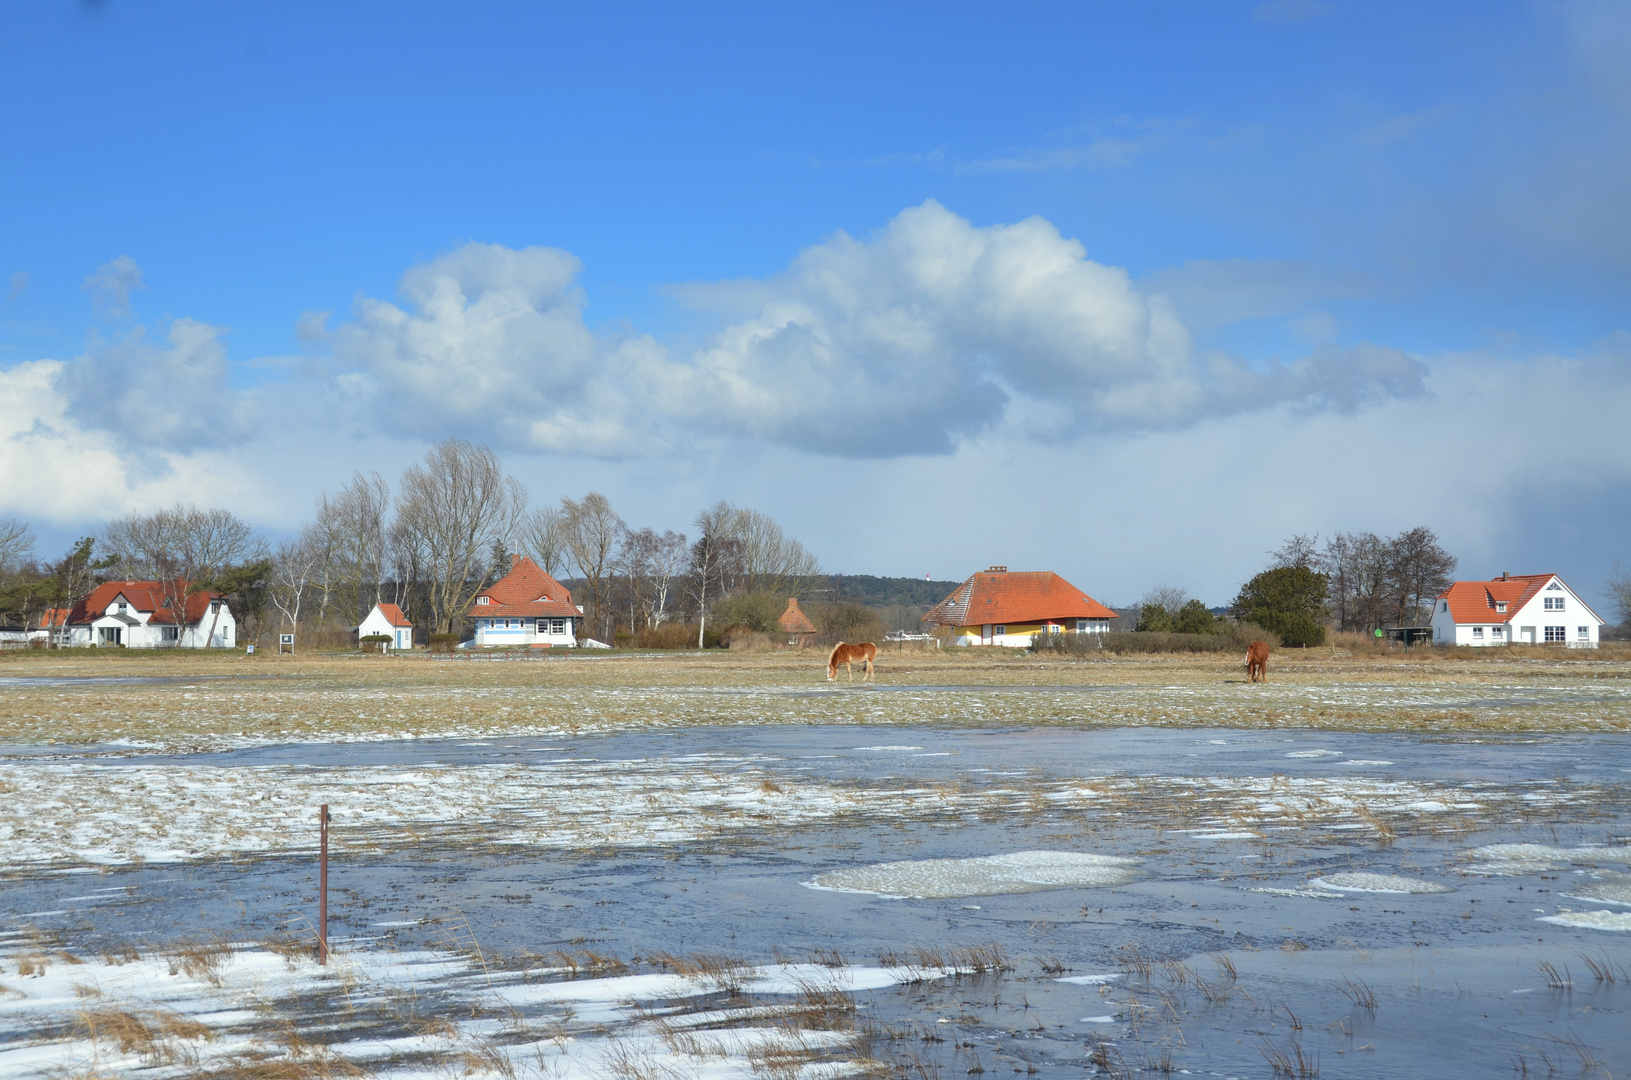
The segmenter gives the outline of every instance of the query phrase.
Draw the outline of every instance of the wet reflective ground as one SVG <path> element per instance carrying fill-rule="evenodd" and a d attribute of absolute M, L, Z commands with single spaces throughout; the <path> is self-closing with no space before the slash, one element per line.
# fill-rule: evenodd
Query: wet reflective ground
<path fill-rule="evenodd" d="M 480 946 L 493 968 L 538 968 L 540 955 L 595 953 L 650 971 L 657 955 L 721 954 L 756 963 L 818 956 L 872 966 L 947 957 L 959 947 L 995 945 L 1011 969 L 860 991 L 854 1043 L 838 1060 L 869 1056 L 917 1075 L 1134 1073 L 1150 1068 L 1245 1077 L 1319 1060 L 1319 1076 L 1420 1077 L 1563 1073 L 1631 1072 L 1631 741 L 1622 736 L 1433 737 L 1268 731 L 847 727 L 731 727 L 576 738 L 451 740 L 276 746 L 174 757 L 15 753 L 0 773 L 44 821 L 94 790 L 127 808 L 109 832 L 147 830 L 156 815 L 200 813 L 197 823 L 148 847 L 145 866 L 116 861 L 119 836 L 63 841 L 8 825 L 0 918 L 91 953 L 131 941 L 144 948 L 210 933 L 252 942 L 315 918 L 312 810 L 326 800 L 337 815 L 330 919 L 342 951 Z M 942 875 L 930 900 L 874 870 L 866 893 L 813 887 L 818 876 L 904 861 L 986 858 L 1029 851 L 1137 859 L 1127 883 L 991 893 L 992 879 L 970 872 L 966 896 Z M 188 807 L 189 789 L 159 789 L 160 775 L 206 786 L 231 774 L 245 789 L 239 806 Z M 1437 891 L 1370 892 L 1380 875 Z M 725 994 L 711 1003 L 743 1007 L 773 999 Z M 427 998 L 465 993 L 451 983 L 425 985 Z M 431 809 L 391 812 L 425 790 Z M 522 1012 L 555 1017 L 555 1004 L 533 1001 Z M 570 786 L 589 774 L 604 778 L 593 791 Z M 3 1021 L 0 1041 L 31 1037 Z"/>

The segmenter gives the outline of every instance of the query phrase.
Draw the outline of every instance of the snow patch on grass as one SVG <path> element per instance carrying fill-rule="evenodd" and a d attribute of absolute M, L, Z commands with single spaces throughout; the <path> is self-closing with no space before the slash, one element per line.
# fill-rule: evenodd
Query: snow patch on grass
<path fill-rule="evenodd" d="M 1110 887 L 1135 881 L 1141 860 L 1117 856 L 1053 851 L 1027 851 L 994 856 L 893 862 L 824 873 L 805 883 L 808 887 L 831 891 L 862 893 L 901 899 L 933 899 L 1020 893 L 1075 887 Z"/>

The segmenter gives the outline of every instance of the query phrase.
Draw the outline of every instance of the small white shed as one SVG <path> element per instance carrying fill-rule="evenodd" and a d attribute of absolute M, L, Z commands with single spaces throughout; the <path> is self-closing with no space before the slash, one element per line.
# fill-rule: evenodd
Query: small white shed
<path fill-rule="evenodd" d="M 383 635 L 391 638 L 390 648 L 406 651 L 411 649 L 413 644 L 413 626 L 397 604 L 379 602 L 357 628 L 359 638 Z"/>

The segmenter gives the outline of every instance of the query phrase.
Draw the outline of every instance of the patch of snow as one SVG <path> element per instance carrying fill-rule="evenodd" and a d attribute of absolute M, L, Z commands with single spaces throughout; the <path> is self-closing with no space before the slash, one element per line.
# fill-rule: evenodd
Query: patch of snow
<path fill-rule="evenodd" d="M 1623 905 L 1631 905 L 1631 877 L 1616 875 L 1574 887 L 1570 893 L 1562 894 L 1571 898 Z"/>
<path fill-rule="evenodd" d="M 892 898 L 934 899 L 1029 892 L 1072 887 L 1107 887 L 1125 884 L 1137 878 L 1134 869 L 1142 860 L 1117 856 L 1055 851 L 1028 851 L 994 856 L 893 862 L 822 873 L 804 885 L 821 890 L 872 894 Z"/>
<path fill-rule="evenodd" d="M 1116 1023 L 1115 1016 L 1108 1016 L 1087 1017 L 1081 1018 L 1078 1022 L 1086 1023 L 1105 1024 Z"/>
<path fill-rule="evenodd" d="M 1388 760 L 1372 759 L 1349 759 L 1343 764 L 1359 766 L 1391 766 L 1395 763 Z"/>
<path fill-rule="evenodd" d="M 1537 921 L 1578 928 L 1625 932 L 1631 932 L 1631 913 L 1623 913 L 1600 910 L 1601 911 L 1565 912 L 1541 917 Z"/>
<path fill-rule="evenodd" d="M 1563 848 L 1531 843 L 1489 845 L 1472 850 L 1469 855 L 1476 862 L 1468 869 L 1471 873 L 1505 876 L 1523 876 L 1553 869 L 1565 869 L 1577 863 L 1594 864 L 1601 862 L 1624 862 L 1624 857 L 1616 859 L 1608 849 L 1592 847 Z"/>
<path fill-rule="evenodd" d="M 1319 749 L 1315 750 L 1307 750 L 1290 752 L 1284 755 L 1286 758 L 1319 758 L 1337 756 L 1342 756 L 1340 752 L 1326 749 Z"/>
<path fill-rule="evenodd" d="M 1056 978 L 1054 981 L 1065 984 L 1084 985 L 1103 985 L 1124 977 L 1122 973 L 1113 973 L 1097 974 Z"/>
<path fill-rule="evenodd" d="M 1434 894 L 1454 891 L 1451 887 L 1432 882 L 1398 876 L 1365 872 L 1343 872 L 1312 879 L 1309 884 L 1318 887 L 1346 892 L 1405 894 Z"/>
<path fill-rule="evenodd" d="M 880 745 L 876 746 L 863 746 L 851 748 L 855 751 L 880 752 L 895 752 L 920 751 L 925 749 L 921 746 L 899 745 Z"/>

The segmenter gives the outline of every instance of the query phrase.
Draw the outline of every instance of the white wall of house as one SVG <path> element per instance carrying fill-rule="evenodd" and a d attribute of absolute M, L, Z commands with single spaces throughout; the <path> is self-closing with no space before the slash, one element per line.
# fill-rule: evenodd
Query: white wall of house
<path fill-rule="evenodd" d="M 1077 619 L 1072 618 L 1046 623 L 1006 624 L 988 624 L 955 627 L 952 643 L 961 646 L 987 645 L 1028 649 L 1037 633 L 1073 633 L 1080 634 L 1103 633 L 1108 630 L 1108 619 Z"/>
<path fill-rule="evenodd" d="M 207 611 L 197 625 L 181 627 L 170 624 L 149 624 L 150 613 L 131 611 L 121 614 L 105 614 L 89 623 L 70 627 L 67 644 L 74 646 L 99 646 L 137 648 L 230 648 L 236 642 L 236 623 L 227 605 L 222 602 L 218 615 Z M 209 638 L 212 622 L 215 634 Z"/>
<path fill-rule="evenodd" d="M 413 632 L 412 627 L 394 626 L 377 604 L 358 627 L 358 638 L 379 635 L 383 635 L 392 638 L 390 648 L 403 651 L 411 650 L 413 643 L 412 636 Z"/>
<path fill-rule="evenodd" d="M 485 647 L 545 645 L 571 647 L 576 646 L 576 619 L 561 617 L 510 617 L 476 618 L 474 643 L 476 647 Z"/>

